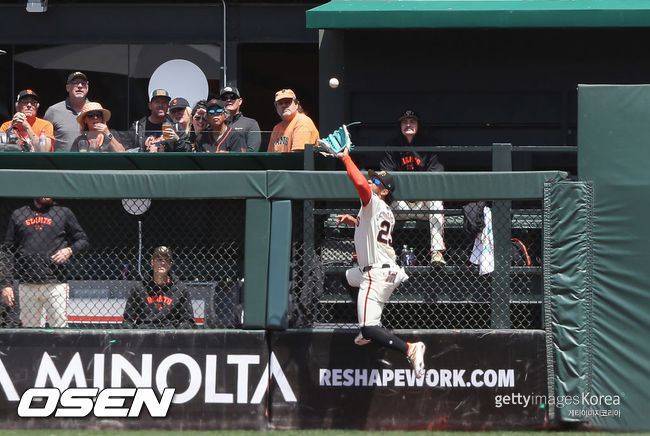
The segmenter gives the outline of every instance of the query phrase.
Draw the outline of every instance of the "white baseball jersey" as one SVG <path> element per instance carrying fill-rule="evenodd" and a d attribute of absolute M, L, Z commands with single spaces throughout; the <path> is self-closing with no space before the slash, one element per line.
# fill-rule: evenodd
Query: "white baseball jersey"
<path fill-rule="evenodd" d="M 392 246 L 392 233 L 395 223 L 395 219 L 391 209 L 380 197 L 373 193 L 370 200 L 366 206 L 362 206 L 359 213 L 354 235 L 355 248 L 358 259 L 358 263 L 360 267 L 371 265 L 389 264 L 394 265 L 396 260 L 394 250 Z"/>

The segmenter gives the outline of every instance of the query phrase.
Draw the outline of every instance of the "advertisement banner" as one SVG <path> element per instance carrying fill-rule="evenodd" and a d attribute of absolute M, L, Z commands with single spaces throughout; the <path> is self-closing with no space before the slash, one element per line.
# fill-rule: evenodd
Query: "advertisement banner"
<path fill-rule="evenodd" d="M 0 332 L 0 428 L 92 428 L 221 429 L 263 429 L 267 427 L 266 411 L 269 380 L 283 378 L 276 360 L 269 355 L 264 331 L 177 331 L 5 330 Z M 294 398 L 289 387 L 282 385 L 277 394 L 281 399 L 283 390 L 288 398 Z"/>
<path fill-rule="evenodd" d="M 282 393 L 272 384 L 270 388 L 270 429 L 318 428 L 393 429 L 504 429 L 543 428 L 546 422 L 548 405 L 554 399 L 547 396 L 545 336 L 543 331 L 523 330 L 396 332 L 398 336 L 410 341 L 423 341 L 426 346 L 425 362 L 426 372 L 422 378 L 417 378 L 403 354 L 371 343 L 361 347 L 352 342 L 358 331 L 322 331 L 290 331 L 270 333 L 271 351 L 281 363 L 286 377 L 296 396 L 296 402 L 282 401 Z"/>

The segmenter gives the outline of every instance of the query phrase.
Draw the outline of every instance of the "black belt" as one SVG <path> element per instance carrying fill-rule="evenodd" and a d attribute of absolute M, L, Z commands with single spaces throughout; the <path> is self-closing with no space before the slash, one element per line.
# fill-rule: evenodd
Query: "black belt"
<path fill-rule="evenodd" d="M 374 267 L 371 265 L 369 265 L 362 268 L 362 272 L 366 272 L 371 270 Z M 375 267 L 378 268 L 389 268 L 392 266 L 389 264 L 384 264 L 380 267 Z"/>

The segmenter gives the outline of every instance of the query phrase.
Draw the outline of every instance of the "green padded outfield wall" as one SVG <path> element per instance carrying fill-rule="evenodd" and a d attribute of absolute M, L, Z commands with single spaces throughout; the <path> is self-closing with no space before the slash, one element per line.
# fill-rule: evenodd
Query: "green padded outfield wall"
<path fill-rule="evenodd" d="M 586 416 L 585 421 L 597 428 L 616 430 L 650 430 L 650 339 L 650 215 L 650 85 L 581 85 L 578 89 L 578 172 L 581 179 L 593 181 L 593 289 L 590 312 L 591 359 L 589 368 L 591 395 L 604 396 L 621 396 L 621 416 Z M 593 410 L 606 408 L 594 405 Z"/>

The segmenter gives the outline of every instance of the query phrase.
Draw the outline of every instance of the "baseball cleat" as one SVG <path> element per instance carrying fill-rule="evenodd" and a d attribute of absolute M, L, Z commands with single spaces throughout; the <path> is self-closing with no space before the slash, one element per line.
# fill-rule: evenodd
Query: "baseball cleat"
<path fill-rule="evenodd" d="M 360 333 L 355 337 L 354 342 L 355 344 L 359 346 L 363 346 L 366 345 L 372 341 L 369 339 L 365 339 L 362 335 L 362 333 Z"/>
<path fill-rule="evenodd" d="M 426 347 L 422 342 L 418 342 L 414 343 L 408 343 L 408 351 L 407 358 L 409 362 L 412 366 L 415 371 L 416 378 L 421 378 L 425 373 L 424 359 L 424 355 Z"/>

